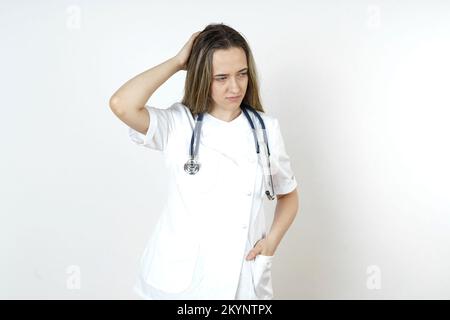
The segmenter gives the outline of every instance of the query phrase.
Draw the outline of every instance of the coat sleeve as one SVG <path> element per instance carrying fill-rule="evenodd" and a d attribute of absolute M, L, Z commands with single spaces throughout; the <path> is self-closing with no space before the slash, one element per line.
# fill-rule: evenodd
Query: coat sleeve
<path fill-rule="evenodd" d="M 297 181 L 295 176 L 291 168 L 290 158 L 286 151 L 283 138 L 279 124 L 278 119 L 274 119 L 274 125 L 273 129 L 274 139 L 274 143 L 272 148 L 269 153 L 271 153 L 270 158 L 273 185 L 275 194 L 278 195 L 290 193 L 292 191 L 297 187 Z"/>
<path fill-rule="evenodd" d="M 128 127 L 128 133 L 131 141 L 137 145 L 160 151 L 164 150 L 167 144 L 168 138 L 174 126 L 174 120 L 175 104 L 166 109 L 162 109 L 147 105 L 145 107 L 149 114 L 150 120 L 149 127 L 145 135 L 137 131 L 130 127 Z"/>

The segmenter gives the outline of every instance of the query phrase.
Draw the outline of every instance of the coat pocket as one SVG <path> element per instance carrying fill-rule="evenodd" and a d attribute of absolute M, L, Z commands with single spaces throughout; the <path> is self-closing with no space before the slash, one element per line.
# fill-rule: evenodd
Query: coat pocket
<path fill-rule="evenodd" d="M 272 266 L 273 256 L 266 256 L 259 254 L 255 258 L 252 264 L 252 272 L 253 282 L 255 293 L 257 298 L 267 300 L 273 299 L 273 292 L 271 272 Z"/>

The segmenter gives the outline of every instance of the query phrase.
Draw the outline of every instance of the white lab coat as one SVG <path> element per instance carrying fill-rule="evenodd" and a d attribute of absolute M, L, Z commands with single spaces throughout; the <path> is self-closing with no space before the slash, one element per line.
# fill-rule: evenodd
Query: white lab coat
<path fill-rule="evenodd" d="M 159 214 L 159 219 L 153 229 L 140 263 L 140 272 L 134 290 L 145 299 L 273 299 L 271 268 L 273 257 L 258 255 L 253 261 L 246 261 L 245 257 L 257 241 L 265 236 L 267 231 L 263 208 L 264 188 L 262 169 L 257 157 L 253 135 L 249 124 L 243 112 L 231 122 L 225 122 L 205 112 L 201 133 L 198 158 L 201 168 L 196 175 L 188 175 L 183 168 L 188 158 L 191 137 L 195 122 L 188 108 L 179 102 L 166 109 L 162 109 L 146 105 L 151 120 L 146 136 L 129 127 L 129 135 L 133 143 L 163 152 L 169 175 L 168 195 L 163 211 Z M 259 112 L 266 125 L 268 141 L 271 154 L 271 166 L 275 194 L 285 194 L 294 190 L 298 184 L 291 170 L 289 157 L 286 153 L 278 121 L 275 117 Z M 249 112 L 258 127 L 260 122 Z"/>

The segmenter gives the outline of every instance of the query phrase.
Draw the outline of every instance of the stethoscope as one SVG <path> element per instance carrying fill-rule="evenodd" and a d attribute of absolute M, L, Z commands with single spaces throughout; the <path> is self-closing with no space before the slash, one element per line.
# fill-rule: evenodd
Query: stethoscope
<path fill-rule="evenodd" d="M 260 162 L 263 168 L 263 172 L 265 184 L 265 193 L 270 201 L 276 198 L 275 197 L 270 166 L 270 153 L 266 131 L 265 123 L 259 114 L 254 109 L 254 108 L 242 102 L 240 108 L 241 108 L 251 127 L 254 138 L 257 155 Z M 189 158 L 184 166 L 184 171 L 191 175 L 195 175 L 200 169 L 200 164 L 197 159 L 199 144 L 201 127 L 203 122 L 203 113 L 199 113 L 195 120 L 195 126 L 192 134 L 190 146 Z M 254 124 L 247 110 L 250 110 L 258 118 L 263 134 L 264 142 L 261 142 L 261 147 L 267 152 L 260 152 L 260 143 L 257 138 L 256 129 Z M 195 153 L 194 150 L 194 142 L 196 142 L 195 147 Z"/>

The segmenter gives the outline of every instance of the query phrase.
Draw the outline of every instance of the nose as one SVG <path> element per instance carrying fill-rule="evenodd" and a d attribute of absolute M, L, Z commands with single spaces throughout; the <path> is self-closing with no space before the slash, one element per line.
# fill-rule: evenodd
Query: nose
<path fill-rule="evenodd" d="M 236 94 L 238 94 L 240 91 L 240 89 L 238 81 L 235 77 L 231 77 L 230 87 L 229 88 L 231 93 Z"/>

